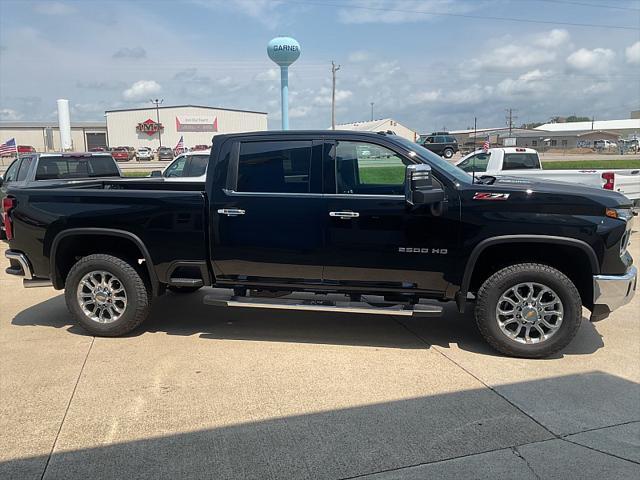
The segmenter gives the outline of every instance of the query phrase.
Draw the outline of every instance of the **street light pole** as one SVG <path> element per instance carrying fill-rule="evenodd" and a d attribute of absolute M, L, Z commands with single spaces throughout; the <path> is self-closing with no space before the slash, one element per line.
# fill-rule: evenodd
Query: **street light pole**
<path fill-rule="evenodd" d="M 371 121 L 373 121 L 374 117 L 374 102 L 370 102 L 371 110 Z"/>
<path fill-rule="evenodd" d="M 156 107 L 156 114 L 157 124 L 160 125 L 159 110 L 159 105 L 163 103 L 163 99 L 159 99 L 155 98 L 157 99 L 151 99 L 150 102 L 154 104 Z M 162 147 L 161 136 L 161 129 L 159 125 L 158 127 L 159 148 L 160 147 Z"/>
<path fill-rule="evenodd" d="M 331 62 L 332 66 L 332 109 L 331 113 L 332 121 L 332 130 L 335 130 L 335 102 L 336 80 L 336 73 L 341 67 L 340 65 L 336 65 L 333 61 Z"/>

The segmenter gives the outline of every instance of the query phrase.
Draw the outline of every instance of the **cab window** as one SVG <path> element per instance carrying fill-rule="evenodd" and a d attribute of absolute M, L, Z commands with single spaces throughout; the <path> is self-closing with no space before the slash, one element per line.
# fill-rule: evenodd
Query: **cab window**
<path fill-rule="evenodd" d="M 332 156 L 335 160 L 336 194 L 365 194 L 388 195 L 402 195 L 404 191 L 404 185 L 406 166 L 411 162 L 385 147 L 368 143 L 344 141 L 337 141 L 333 146 Z"/>
<path fill-rule="evenodd" d="M 188 168 L 188 172 L 186 176 L 193 177 L 198 177 L 206 174 L 209 157 L 208 155 L 191 155 L 189 164 Z"/>
<path fill-rule="evenodd" d="M 187 159 L 186 154 L 173 162 L 166 170 L 164 176 L 169 178 L 170 177 L 180 177 L 184 176 L 184 171 Z"/>
<path fill-rule="evenodd" d="M 506 170 L 527 169 L 537 169 L 541 168 L 538 155 L 534 153 L 514 153 L 512 154 L 505 154 L 504 157 L 502 170 Z"/>
<path fill-rule="evenodd" d="M 15 181 L 16 179 L 18 169 L 20 161 L 21 160 L 17 159 L 11 164 L 5 173 L 4 177 L 4 181 L 7 182 Z"/>
<path fill-rule="evenodd" d="M 303 193 L 311 193 L 312 141 L 296 140 L 294 141 L 267 141 L 245 142 L 240 144 L 238 164 L 237 192 Z"/>
<path fill-rule="evenodd" d="M 472 156 L 466 159 L 457 165 L 461 169 L 466 172 L 486 172 L 491 154 L 489 153 L 480 153 Z"/>

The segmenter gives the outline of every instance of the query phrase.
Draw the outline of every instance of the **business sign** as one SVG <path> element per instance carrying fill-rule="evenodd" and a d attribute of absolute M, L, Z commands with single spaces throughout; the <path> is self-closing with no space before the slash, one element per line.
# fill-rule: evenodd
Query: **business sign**
<path fill-rule="evenodd" d="M 150 136 L 162 131 L 164 127 L 161 123 L 156 122 L 151 119 L 148 119 L 145 121 L 137 124 L 136 129 L 137 133 L 145 133 Z"/>
<path fill-rule="evenodd" d="M 218 132 L 218 126 L 217 117 L 201 116 L 197 116 L 176 116 L 175 120 L 176 122 L 176 128 L 177 132 Z"/>

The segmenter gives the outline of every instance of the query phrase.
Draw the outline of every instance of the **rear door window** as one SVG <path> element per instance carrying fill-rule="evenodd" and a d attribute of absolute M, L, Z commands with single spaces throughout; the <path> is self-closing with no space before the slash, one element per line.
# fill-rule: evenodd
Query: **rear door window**
<path fill-rule="evenodd" d="M 538 155 L 534 153 L 508 153 L 504 155 L 503 165 L 502 169 L 505 170 L 530 169 L 540 169 L 540 164 Z"/>
<path fill-rule="evenodd" d="M 436 136 L 435 139 L 435 143 L 446 143 L 446 137 L 444 136 Z"/>
<path fill-rule="evenodd" d="M 191 155 L 187 174 L 184 176 L 193 177 L 198 177 L 203 175 L 206 173 L 209 157 L 210 156 L 204 155 Z"/>
<path fill-rule="evenodd" d="M 312 148 L 312 141 L 268 141 L 244 142 L 240 144 L 238 163 L 237 192 L 303 193 L 312 193 L 311 180 Z"/>
<path fill-rule="evenodd" d="M 17 181 L 25 181 L 30 170 L 32 164 L 34 160 L 34 157 L 23 157 L 18 172 L 17 177 Z"/>

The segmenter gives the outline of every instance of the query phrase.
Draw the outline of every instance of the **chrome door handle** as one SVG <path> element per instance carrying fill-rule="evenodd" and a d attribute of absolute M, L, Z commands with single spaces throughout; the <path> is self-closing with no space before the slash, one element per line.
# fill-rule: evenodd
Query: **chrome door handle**
<path fill-rule="evenodd" d="M 241 209 L 229 208 L 231 209 L 224 208 L 223 209 L 219 209 L 216 211 L 220 214 L 232 217 L 233 216 L 245 215 L 245 210 Z"/>
<path fill-rule="evenodd" d="M 330 217 L 335 217 L 345 219 L 356 218 L 360 217 L 358 212 L 348 211 L 331 211 L 333 212 L 329 212 Z"/>

